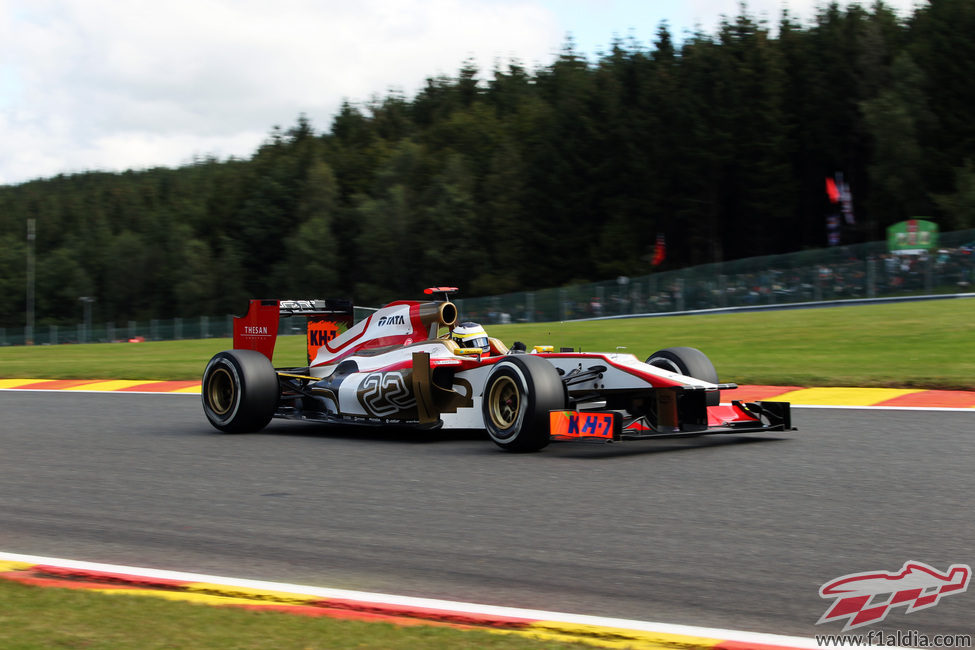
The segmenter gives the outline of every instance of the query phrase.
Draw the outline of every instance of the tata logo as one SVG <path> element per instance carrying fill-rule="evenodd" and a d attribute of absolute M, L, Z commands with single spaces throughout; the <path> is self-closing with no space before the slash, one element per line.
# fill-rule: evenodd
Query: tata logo
<path fill-rule="evenodd" d="M 265 326 L 246 326 L 246 324 L 243 328 L 244 335 L 253 336 L 269 336 L 268 328 Z"/>
<path fill-rule="evenodd" d="M 384 316 L 379 319 L 377 325 L 381 327 L 392 325 L 406 325 L 405 317 L 400 313 L 399 315 Z"/>

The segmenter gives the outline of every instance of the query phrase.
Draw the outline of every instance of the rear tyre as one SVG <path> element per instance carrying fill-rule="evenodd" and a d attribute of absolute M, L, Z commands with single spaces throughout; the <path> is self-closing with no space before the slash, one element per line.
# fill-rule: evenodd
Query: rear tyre
<path fill-rule="evenodd" d="M 647 358 L 646 363 L 650 365 L 686 376 L 716 384 L 718 383 L 718 375 L 713 365 L 706 355 L 696 348 L 686 347 L 674 347 L 661 350 Z M 720 404 L 720 391 L 707 392 L 706 399 L 707 406 L 714 406 Z"/>
<path fill-rule="evenodd" d="M 214 427 L 228 433 L 243 433 L 260 431 L 268 424 L 276 408 L 280 392 L 277 376 L 271 363 L 262 353 L 251 350 L 229 350 L 218 353 L 212 357 L 205 370 L 202 383 L 202 398 L 204 413 Z"/>
<path fill-rule="evenodd" d="M 519 452 L 537 451 L 548 445 L 550 439 L 549 410 L 564 409 L 566 402 L 564 386 L 556 368 L 545 359 L 525 354 L 509 356 L 495 365 L 485 385 L 482 402 L 482 413 L 485 428 L 492 440 L 500 447 L 508 451 Z"/>

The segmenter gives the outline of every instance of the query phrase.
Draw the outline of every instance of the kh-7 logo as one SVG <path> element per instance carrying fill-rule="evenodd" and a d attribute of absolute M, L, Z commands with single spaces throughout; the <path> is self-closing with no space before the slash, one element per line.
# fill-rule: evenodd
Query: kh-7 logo
<path fill-rule="evenodd" d="M 835 602 L 819 620 L 817 624 L 847 619 L 843 631 L 883 621 L 893 607 L 904 605 L 908 613 L 935 606 L 942 596 L 960 594 L 967 590 L 971 574 L 971 566 L 963 564 L 953 564 L 943 573 L 924 563 L 908 560 L 898 572 L 874 571 L 845 575 L 823 584 L 819 592 L 822 598 L 836 598 Z"/>
<path fill-rule="evenodd" d="M 568 435 L 612 437 L 612 431 L 613 421 L 611 417 L 599 417 L 595 415 L 589 415 L 573 414 L 569 416 L 567 431 Z"/>
<path fill-rule="evenodd" d="M 550 434 L 558 439 L 565 438 L 600 438 L 608 440 L 613 439 L 616 422 L 613 413 L 583 413 L 572 411 L 550 411 Z"/>

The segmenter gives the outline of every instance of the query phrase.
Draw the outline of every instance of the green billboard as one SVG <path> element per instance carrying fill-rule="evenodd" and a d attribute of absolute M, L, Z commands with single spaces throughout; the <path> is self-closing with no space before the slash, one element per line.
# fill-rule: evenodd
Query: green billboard
<path fill-rule="evenodd" d="M 938 225 L 932 221 L 916 218 L 894 224 L 887 228 L 888 251 L 895 253 L 917 254 L 935 249 L 938 243 Z"/>

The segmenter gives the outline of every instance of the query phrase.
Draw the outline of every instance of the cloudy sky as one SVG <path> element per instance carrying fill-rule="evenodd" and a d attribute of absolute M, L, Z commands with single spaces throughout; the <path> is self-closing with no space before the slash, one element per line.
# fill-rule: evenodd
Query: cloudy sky
<path fill-rule="evenodd" d="M 530 67 L 550 63 L 570 33 L 581 52 L 593 57 L 617 36 L 649 44 L 660 22 L 665 20 L 676 37 L 698 26 L 711 33 L 722 15 L 736 16 L 740 0 L 355 0 L 0 0 L 0 185 L 92 169 L 118 170 L 187 164 L 195 157 L 249 157 L 276 124 L 288 128 L 304 112 L 318 131 L 325 131 L 341 101 L 362 102 L 395 88 L 411 96 L 429 75 L 454 75 L 466 58 L 473 57 L 484 71 L 513 58 Z M 783 7 L 806 22 L 812 17 L 819 0 L 749 0 L 748 13 L 776 21 Z M 916 0 L 887 0 L 887 5 L 906 13 Z"/>

